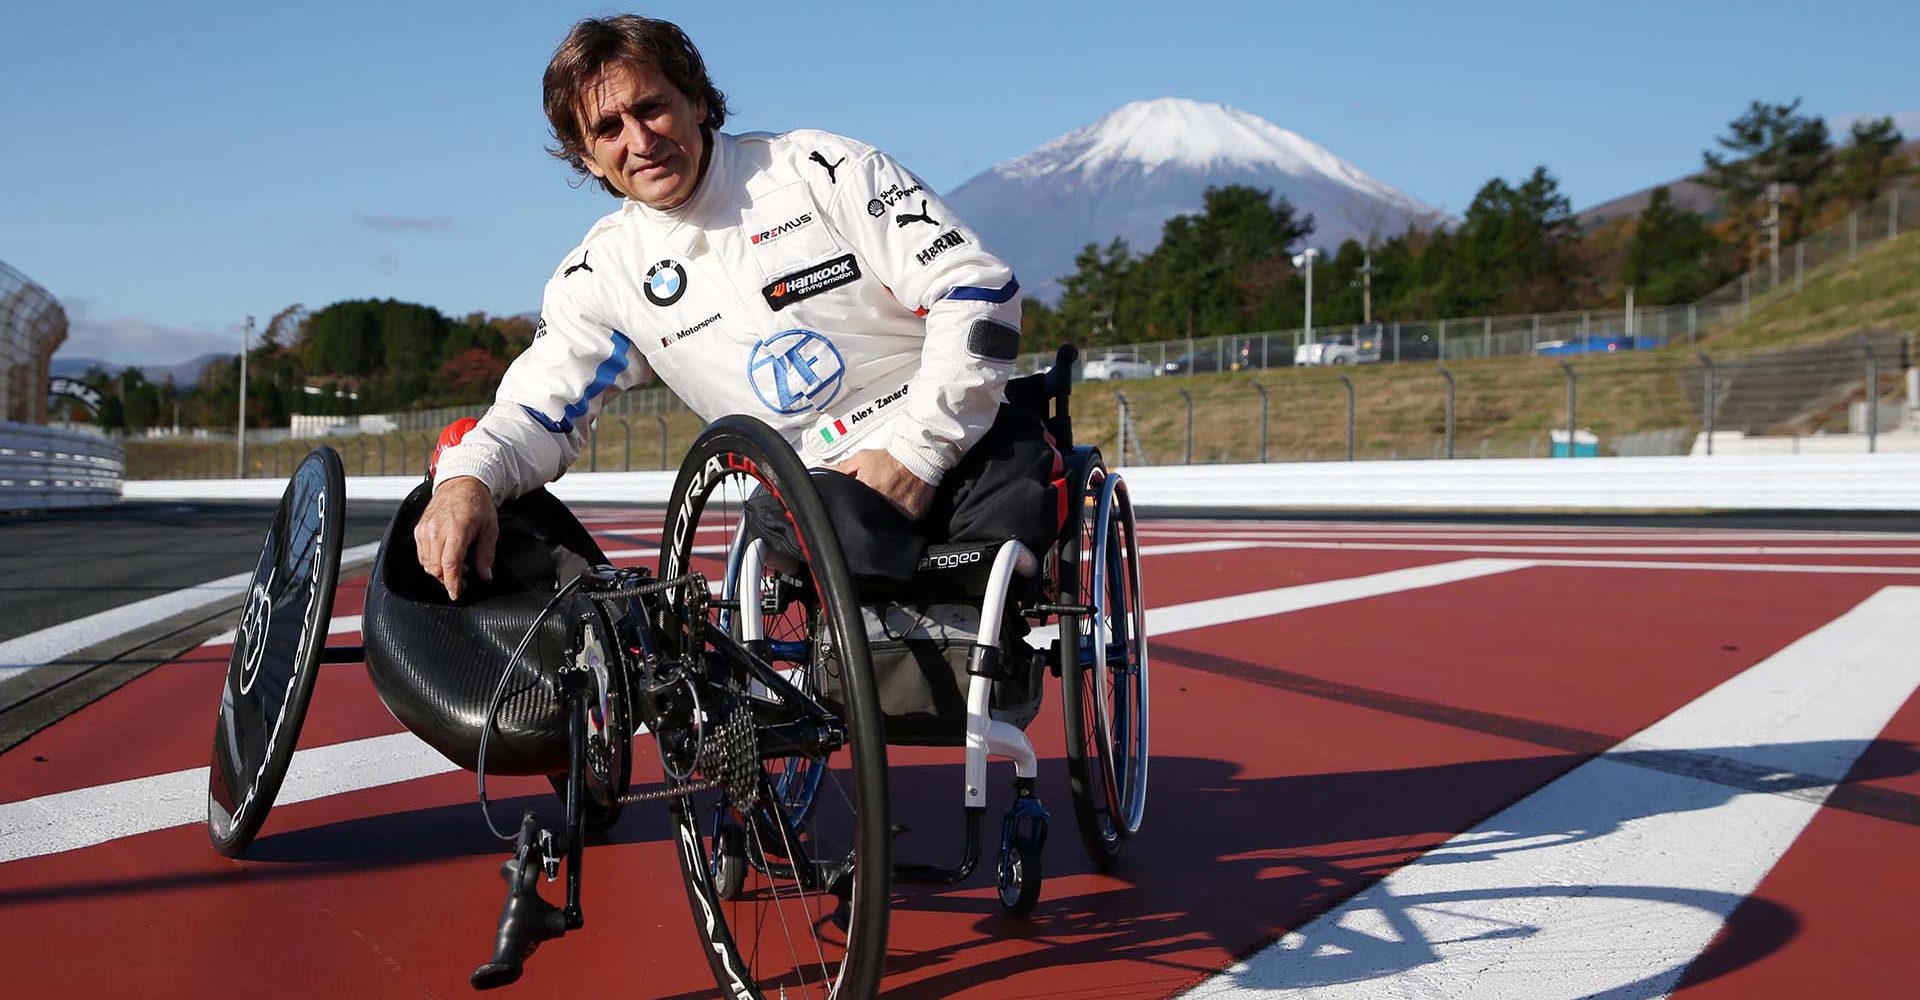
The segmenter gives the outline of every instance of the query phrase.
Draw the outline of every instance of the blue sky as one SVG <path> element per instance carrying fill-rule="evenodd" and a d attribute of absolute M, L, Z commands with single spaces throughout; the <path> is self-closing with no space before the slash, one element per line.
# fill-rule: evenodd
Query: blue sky
<path fill-rule="evenodd" d="M 545 156 L 538 76 L 574 18 L 626 9 L 526 2 L 280 4 L 255 2 L 14 4 L 0 24 L 0 257 L 63 299 L 74 325 L 64 353 L 159 364 L 236 346 L 242 316 L 357 297 L 398 297 L 458 314 L 531 312 L 550 267 L 612 201 Z M 1805 109 L 1830 117 L 1897 112 L 1909 137 L 1920 134 L 1920 5 L 1909 3 L 1195 3 L 980 3 L 961 4 L 653 3 L 638 12 L 679 22 L 700 46 L 736 111 L 730 130 L 826 127 L 887 148 L 941 190 L 1133 100 L 1173 95 L 1230 104 L 1273 120 L 1427 202 L 1458 213 L 1485 180 L 1548 166 L 1578 208 L 1698 169 L 1700 152 L 1750 100 L 1805 98 Z"/>

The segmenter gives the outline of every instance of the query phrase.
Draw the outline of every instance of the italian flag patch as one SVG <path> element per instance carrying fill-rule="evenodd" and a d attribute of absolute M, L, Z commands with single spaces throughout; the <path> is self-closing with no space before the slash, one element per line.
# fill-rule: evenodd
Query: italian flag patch
<path fill-rule="evenodd" d="M 836 419 L 830 427 L 824 427 L 819 430 L 825 443 L 830 443 L 848 433 L 844 420 Z"/>

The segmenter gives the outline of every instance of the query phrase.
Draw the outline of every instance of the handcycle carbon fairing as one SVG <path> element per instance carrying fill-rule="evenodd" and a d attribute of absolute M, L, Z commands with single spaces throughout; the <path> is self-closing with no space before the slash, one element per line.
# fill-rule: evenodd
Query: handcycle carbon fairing
<path fill-rule="evenodd" d="M 586 838 L 641 800 L 667 803 L 683 881 L 714 979 L 727 997 L 871 997 L 880 987 L 893 881 L 964 881 L 977 861 L 987 754 L 1014 759 L 1017 789 L 1000 836 L 1000 901 L 1023 914 L 1038 900 L 1046 815 L 1034 793 L 1035 755 L 1022 730 L 1039 704 L 1038 681 L 1049 669 L 1063 680 L 1069 773 L 1083 843 L 1098 867 L 1110 865 L 1141 823 L 1147 763 L 1146 651 L 1133 518 L 1123 485 L 1090 448 L 1072 448 L 1065 404 L 1073 351 L 1065 347 L 1053 373 L 1010 385 L 1009 400 L 1039 411 L 1067 455 L 1060 538 L 1043 554 L 1013 542 L 931 547 L 921 575 L 893 594 L 849 574 L 829 515 L 792 447 L 760 421 L 727 416 L 702 431 L 682 464 L 665 516 L 658 569 L 613 567 L 571 513 L 544 490 L 504 503 L 492 585 L 478 583 L 456 604 L 418 567 L 411 532 L 431 493 L 423 483 L 394 516 L 369 579 L 361 647 L 324 645 L 339 561 L 343 479 L 333 450 L 319 447 L 296 469 L 265 542 L 222 695 L 209 796 L 209 834 L 220 853 L 238 857 L 260 827 L 287 771 L 319 662 L 366 662 L 377 692 L 406 728 L 477 777 L 483 810 L 487 774 L 548 774 L 564 805 L 564 822 L 551 830 L 529 809 L 513 831 L 490 826 L 514 851 L 500 871 L 509 888 L 491 958 L 470 976 L 480 990 L 515 982 L 538 944 L 583 925 L 580 885 Z M 868 643 L 876 601 L 976 600 L 980 611 L 945 643 L 912 651 L 926 674 L 906 685 L 913 703 L 927 680 L 948 691 L 924 723 L 935 745 L 966 746 L 966 851 L 956 866 L 895 865 L 885 779 L 889 722 Z M 749 531 L 745 501 L 755 494 L 794 530 L 779 555 Z M 657 787 L 629 789 L 634 747 L 651 737 L 666 779 Z M 557 876 L 564 860 L 566 901 L 556 906 L 540 897 L 537 882 Z M 1041 652 L 1019 638 L 1054 617 L 1058 636 Z"/>

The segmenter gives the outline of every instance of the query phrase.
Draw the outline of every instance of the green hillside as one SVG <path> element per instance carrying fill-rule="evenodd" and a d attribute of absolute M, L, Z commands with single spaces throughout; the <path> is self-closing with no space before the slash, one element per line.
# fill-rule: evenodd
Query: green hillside
<path fill-rule="evenodd" d="M 1920 230 L 1862 249 L 1855 262 L 1836 262 L 1809 275 L 1803 292 L 1794 295 L 1787 287 L 1756 302 L 1754 313 L 1748 321 L 1709 333 L 1702 345 L 1711 350 L 1766 348 L 1817 342 L 1868 330 L 1889 330 L 1912 335 L 1920 331 Z"/>

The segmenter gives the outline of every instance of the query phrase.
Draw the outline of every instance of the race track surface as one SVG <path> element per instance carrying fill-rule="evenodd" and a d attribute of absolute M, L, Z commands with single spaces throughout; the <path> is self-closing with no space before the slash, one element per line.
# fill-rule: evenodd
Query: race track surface
<path fill-rule="evenodd" d="M 1153 765 L 1146 828 L 1111 874 L 1093 873 L 1072 830 L 1055 689 L 1031 733 L 1042 758 L 1040 790 L 1054 818 L 1043 898 L 1030 919 L 1000 915 L 989 863 L 959 888 L 896 886 L 886 992 L 901 997 L 1661 997 L 1913 997 L 1912 899 L 1920 875 L 1920 535 L 1728 526 L 1237 519 L 1148 521 L 1142 526 L 1153 660 Z M 207 996 L 242 988 L 287 997 L 453 997 L 488 951 L 502 899 L 501 850 L 482 825 L 472 781 L 400 729 L 357 664 L 323 666 L 288 787 L 243 861 L 217 857 L 204 832 L 205 765 L 230 640 L 215 637 L 0 754 L 0 940 L 7 943 L 6 997 Z M 544 946 L 506 996 L 712 997 L 660 809 L 636 806 L 586 858 L 585 928 Z M 958 849 L 959 753 L 895 748 L 890 755 L 900 857 L 943 861 Z M 650 564 L 660 513 L 594 507 L 583 515 L 607 549 Z M 504 816 L 554 803 L 544 779 L 496 779 L 488 784 Z M 334 641 L 356 644 L 365 573 L 342 574 Z M 1011 771 L 994 765 L 990 823 L 1006 805 Z M 237 571 L 215 559 L 180 586 Z M 181 548 L 219 548 L 182 526 Z"/>

